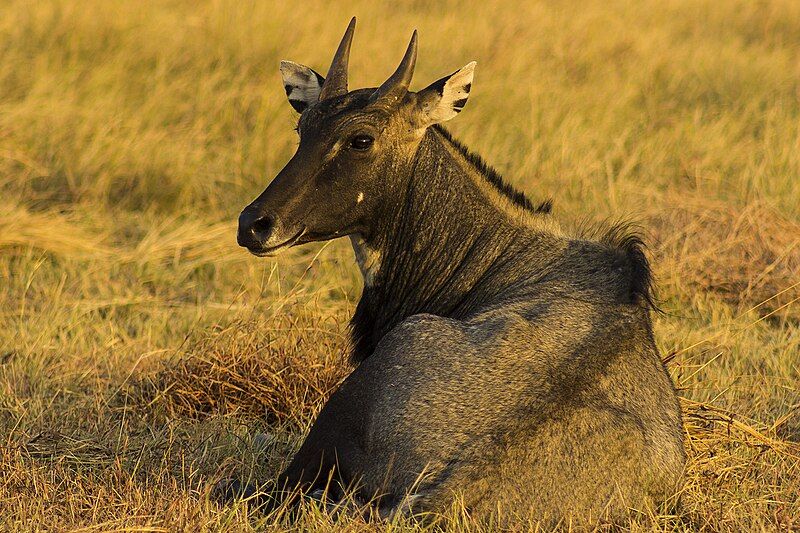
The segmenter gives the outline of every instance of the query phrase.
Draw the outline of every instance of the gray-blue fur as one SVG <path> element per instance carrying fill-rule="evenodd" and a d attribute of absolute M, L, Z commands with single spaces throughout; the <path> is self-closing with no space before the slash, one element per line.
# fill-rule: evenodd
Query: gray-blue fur
<path fill-rule="evenodd" d="M 470 92 L 472 65 L 468 65 L 469 86 L 446 89 L 447 77 L 416 93 L 406 91 L 416 51 L 414 39 L 390 86 L 354 91 L 309 104 L 299 120 L 300 146 L 296 155 L 263 194 L 241 213 L 239 243 L 260 255 L 305 242 L 352 234 L 357 257 L 373 256 L 372 269 L 363 266 L 367 282 L 352 321 L 354 369 L 324 407 L 297 454 L 273 487 L 315 495 L 333 479 L 329 494 L 333 498 L 350 488 L 382 515 L 443 511 L 458 497 L 473 516 L 510 523 L 533 518 L 549 524 L 626 519 L 630 509 L 655 510 L 669 502 L 681 486 L 685 460 L 678 395 L 658 354 L 651 328 L 651 276 L 641 240 L 623 226 L 615 226 L 596 239 L 570 237 L 562 232 L 549 214 L 549 203 L 537 208 L 437 125 L 426 124 L 426 116 L 453 116 L 464 104 L 464 97 L 448 104 L 442 95 Z M 278 502 L 284 493 L 277 489 L 265 499 Z"/>

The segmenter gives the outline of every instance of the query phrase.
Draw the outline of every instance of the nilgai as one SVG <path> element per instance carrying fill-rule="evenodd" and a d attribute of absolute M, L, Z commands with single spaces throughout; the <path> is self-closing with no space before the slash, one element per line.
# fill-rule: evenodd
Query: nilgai
<path fill-rule="evenodd" d="M 458 498 L 473 517 L 511 521 L 534 519 L 550 523 L 625 519 L 631 510 L 658 509 L 681 488 L 685 459 L 677 394 L 656 348 L 651 327 L 651 275 L 640 239 L 619 225 L 594 238 L 568 236 L 554 223 L 548 202 L 536 206 L 440 126 L 463 110 L 472 87 L 474 62 L 414 93 L 409 89 L 417 53 L 416 31 L 398 68 L 380 87 L 349 91 L 347 83 L 348 60 L 356 20 L 352 19 L 325 78 L 306 66 L 284 60 L 281 71 L 289 102 L 299 114 L 297 152 L 263 192 L 239 217 L 238 243 L 260 257 L 300 244 L 349 236 L 364 279 L 363 293 L 352 318 L 352 360 L 357 366 L 328 400 L 296 455 L 275 484 L 275 493 L 324 494 L 335 501 L 347 488 L 380 515 L 439 513 Z"/>

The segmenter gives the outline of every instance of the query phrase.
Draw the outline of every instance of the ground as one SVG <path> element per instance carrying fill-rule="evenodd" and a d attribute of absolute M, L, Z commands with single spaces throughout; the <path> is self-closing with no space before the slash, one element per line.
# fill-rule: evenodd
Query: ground
<path fill-rule="evenodd" d="M 0 5 L 0 530 L 282 530 L 290 527 L 286 515 L 262 516 L 243 505 L 219 506 L 209 498 L 209 487 L 222 476 L 274 476 L 295 450 L 325 398 L 346 373 L 347 324 L 362 283 L 347 241 L 308 245 L 273 259 L 257 259 L 235 246 L 237 212 L 264 188 L 294 151 L 296 116 L 285 100 L 278 69 L 279 59 L 297 60 L 324 72 L 351 14 L 359 17 L 351 64 L 352 88 L 380 83 L 398 63 L 413 27 L 420 30 L 420 54 L 413 88 L 419 88 L 475 59 L 478 63 L 470 103 L 452 124 L 453 132 L 535 200 L 554 199 L 554 214 L 567 228 L 604 220 L 636 219 L 647 237 L 663 312 L 654 316 L 657 341 L 683 397 L 689 466 L 680 511 L 631 523 L 632 529 L 691 531 L 787 530 L 800 527 L 800 28 L 800 2 L 786 1 L 604 1 L 503 3 L 490 1 L 375 3 L 188 1 L 124 2 L 57 0 L 32 3 L 22 0 Z M 422 528 L 410 522 L 372 523 L 306 506 L 299 517 L 304 530 L 404 531 Z M 444 528 L 478 530 L 455 505 Z"/>

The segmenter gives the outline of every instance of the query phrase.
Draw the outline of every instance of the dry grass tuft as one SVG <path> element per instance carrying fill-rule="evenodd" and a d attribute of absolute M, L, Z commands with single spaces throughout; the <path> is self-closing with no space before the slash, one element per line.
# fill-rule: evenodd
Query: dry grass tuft
<path fill-rule="evenodd" d="M 709 199 L 665 198 L 667 207 L 647 223 L 657 237 L 655 262 L 664 288 L 691 294 L 704 293 L 715 295 L 741 312 L 757 307 L 762 316 L 775 314 L 800 320 L 800 306 L 794 304 L 800 297 L 800 223 L 781 215 L 764 202 L 754 202 L 741 209 L 724 202 Z"/>
<path fill-rule="evenodd" d="M 781 439 L 776 433 L 774 428 L 764 427 L 742 416 L 709 404 L 682 398 L 687 453 L 689 457 L 686 484 L 681 497 L 684 522 L 699 530 L 729 531 L 738 530 L 756 530 L 775 527 L 784 532 L 800 528 L 800 443 Z"/>
<path fill-rule="evenodd" d="M 347 341 L 335 324 L 325 323 L 316 315 L 295 316 L 293 311 L 284 313 L 265 326 L 254 321 L 236 321 L 223 327 L 215 327 L 187 345 L 176 360 L 167 361 L 156 371 L 140 378 L 131 389 L 133 395 L 146 404 L 145 408 L 163 412 L 172 417 L 200 420 L 212 415 L 233 415 L 247 419 L 258 418 L 269 424 L 287 425 L 297 428 L 305 425 L 349 371 L 346 359 Z"/>

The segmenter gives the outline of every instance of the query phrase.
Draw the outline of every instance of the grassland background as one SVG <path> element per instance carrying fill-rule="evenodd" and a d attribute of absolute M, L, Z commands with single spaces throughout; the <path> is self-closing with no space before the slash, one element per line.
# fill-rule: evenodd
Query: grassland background
<path fill-rule="evenodd" d="M 414 27 L 422 39 L 414 89 L 475 59 L 478 65 L 470 103 L 450 129 L 535 199 L 554 198 L 556 217 L 569 227 L 581 220 L 636 218 L 647 232 L 665 314 L 655 317 L 656 336 L 684 400 L 690 461 L 681 513 L 633 527 L 672 530 L 785 530 L 800 527 L 800 23 L 800 2 L 729 1 L 425 2 L 123 2 L 60 0 L 0 4 L 0 530 L 237 530 L 286 528 L 288 521 L 251 513 L 244 506 L 220 507 L 208 499 L 208 485 L 223 475 L 270 476 L 288 459 L 328 393 L 345 374 L 346 324 L 362 283 L 346 241 L 308 246 L 262 261 L 235 246 L 235 221 L 239 210 L 264 188 L 294 150 L 296 116 L 286 103 L 277 67 L 280 59 L 292 59 L 324 71 L 350 15 L 359 17 L 351 64 L 351 87 L 376 85 L 394 68 Z M 301 518 L 303 527 L 316 530 L 405 530 L 411 524 L 368 524 L 348 518 L 332 519 L 310 505 Z M 258 431 L 273 437 L 260 449 L 251 443 Z M 450 528 L 475 526 L 463 517 Z"/>

